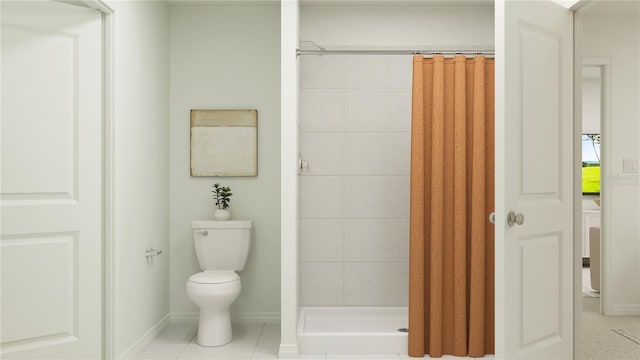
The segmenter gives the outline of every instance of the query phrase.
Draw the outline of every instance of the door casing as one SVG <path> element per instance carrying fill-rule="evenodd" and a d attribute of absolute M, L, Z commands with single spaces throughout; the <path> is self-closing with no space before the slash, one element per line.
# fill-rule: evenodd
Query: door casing
<path fill-rule="evenodd" d="M 103 329 L 102 334 L 102 359 L 111 359 L 116 357 L 115 348 L 116 314 L 115 303 L 115 274 L 116 264 L 114 232 L 115 234 L 114 213 L 114 169 L 115 165 L 114 118 L 114 84 L 115 80 L 114 67 L 115 11 L 109 0 L 82 0 L 87 6 L 102 12 L 103 36 L 103 114 L 102 122 L 103 134 L 103 153 L 102 157 L 103 177 L 103 191 L 102 200 L 103 206 L 102 273 L 103 295 L 102 318 Z"/>

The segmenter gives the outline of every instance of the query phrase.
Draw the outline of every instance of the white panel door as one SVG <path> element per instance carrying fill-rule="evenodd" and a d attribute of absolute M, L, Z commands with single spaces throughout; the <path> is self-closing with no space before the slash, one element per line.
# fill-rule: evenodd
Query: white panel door
<path fill-rule="evenodd" d="M 497 256 L 497 320 L 498 357 L 509 359 L 526 358 L 569 359 L 573 357 L 573 190 L 573 120 L 572 116 L 573 32 L 573 13 L 550 1 L 533 1 L 503 1 L 496 4 L 498 28 L 497 48 L 504 51 L 504 73 L 498 76 L 497 87 L 498 113 L 504 112 L 497 116 L 496 207 L 499 220 L 496 226 Z M 523 223 L 506 224 L 508 212 L 524 215 Z"/>
<path fill-rule="evenodd" d="M 102 26 L 101 13 L 92 9 L 49 1 L 1 1 L 1 118 L 2 122 L 1 147 L 1 307 L 2 318 L 0 335 L 2 358 L 73 358 L 96 359 L 101 357 L 101 306 L 102 286 L 101 257 L 102 237 L 101 206 L 102 190 L 101 132 L 102 120 Z"/>

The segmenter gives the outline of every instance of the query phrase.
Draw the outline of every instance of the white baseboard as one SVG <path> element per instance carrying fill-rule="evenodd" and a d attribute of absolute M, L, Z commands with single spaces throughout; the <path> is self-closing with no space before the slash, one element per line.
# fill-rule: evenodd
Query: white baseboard
<path fill-rule="evenodd" d="M 612 313 L 608 315 L 621 316 L 640 316 L 640 304 L 626 304 L 622 305 L 618 304 L 614 304 L 612 307 Z"/>
<path fill-rule="evenodd" d="M 198 315 L 200 315 L 196 312 L 172 312 L 171 315 L 171 324 L 197 324 L 198 320 Z"/>
<path fill-rule="evenodd" d="M 237 313 L 232 313 L 231 318 L 232 322 L 238 324 L 280 324 L 280 313 L 274 312 L 241 312 Z M 199 315 L 199 312 L 173 312 L 171 315 L 171 324 L 197 324 Z"/>
<path fill-rule="evenodd" d="M 140 338 L 129 347 L 123 354 L 118 357 L 118 359 L 132 359 L 140 352 L 160 334 L 171 322 L 171 315 L 172 314 L 168 313 L 155 324 Z"/>
<path fill-rule="evenodd" d="M 231 315 L 233 323 L 244 324 L 280 324 L 280 317 L 281 317 L 279 312 L 241 312 L 239 313 L 232 313 Z"/>
<path fill-rule="evenodd" d="M 278 355 L 280 359 L 298 359 L 299 354 L 298 349 L 297 343 L 293 343 L 295 344 L 280 344 L 279 351 L 279 355 Z"/>

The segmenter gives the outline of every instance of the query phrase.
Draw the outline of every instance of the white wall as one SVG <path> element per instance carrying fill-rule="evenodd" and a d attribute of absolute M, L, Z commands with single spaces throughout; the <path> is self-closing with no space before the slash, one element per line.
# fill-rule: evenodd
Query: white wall
<path fill-rule="evenodd" d="M 583 77 L 582 84 L 582 134 L 595 134 L 600 133 L 601 103 L 601 98 L 602 94 L 601 87 L 601 78 L 590 77 L 588 78 Z"/>
<path fill-rule="evenodd" d="M 185 286 L 190 275 L 200 271 L 194 251 L 191 224 L 192 220 L 212 219 L 214 203 L 211 198 L 211 186 L 217 181 L 232 188 L 231 210 L 233 219 L 252 219 L 254 226 L 250 253 L 245 269 L 241 272 L 242 292 L 231 309 L 237 318 L 279 320 L 280 302 L 280 4 L 266 3 L 226 4 L 172 5 L 170 9 L 170 177 L 171 309 L 176 319 L 195 319 L 197 308 L 185 296 Z M 190 177 L 190 138 L 189 113 L 190 109 L 258 109 L 258 177 Z"/>
<path fill-rule="evenodd" d="M 169 254 L 168 197 L 169 189 L 168 96 L 169 92 L 168 73 L 168 8 L 165 3 L 142 1 L 135 2 L 111 1 L 115 11 L 115 82 L 114 117 L 115 165 L 114 234 L 116 251 L 115 264 L 115 346 L 116 356 L 135 352 L 144 335 L 157 324 L 161 326 L 169 311 Z M 147 264 L 144 250 L 151 247 L 162 250 L 164 254 L 157 258 L 152 265 Z"/>
<path fill-rule="evenodd" d="M 583 25 L 583 57 L 609 57 L 611 62 L 611 97 L 610 117 L 603 141 L 608 143 L 606 158 L 604 163 L 608 170 L 607 178 L 608 190 L 606 204 L 610 205 L 605 211 L 604 215 L 609 221 L 603 237 L 608 254 L 607 259 L 610 272 L 607 278 L 612 280 L 603 291 L 609 291 L 604 311 L 613 314 L 640 314 L 640 240 L 638 174 L 623 173 L 623 158 L 639 158 L 639 124 L 640 112 L 638 106 L 640 95 L 640 72 L 638 66 L 640 59 L 640 20 L 637 12 L 623 15 L 605 14 L 585 15 Z"/>
<path fill-rule="evenodd" d="M 494 40 L 494 13 L 493 6 L 481 5 L 439 5 L 417 4 L 380 4 L 344 5 L 313 3 L 302 3 L 300 11 L 300 40 L 311 40 L 322 46 L 329 48 L 435 48 L 449 48 L 493 46 Z"/>
<path fill-rule="evenodd" d="M 280 357 L 284 358 L 297 356 L 298 352 L 297 341 L 297 327 L 299 311 L 299 268 L 298 264 L 299 250 L 298 242 L 299 232 L 299 178 L 297 171 L 299 152 L 299 78 L 298 59 L 295 53 L 299 43 L 299 2 L 295 0 L 281 2 L 281 27 L 280 31 L 281 39 L 281 75 L 281 142 L 280 146 L 281 156 L 281 308 L 281 342 L 279 352 Z"/>

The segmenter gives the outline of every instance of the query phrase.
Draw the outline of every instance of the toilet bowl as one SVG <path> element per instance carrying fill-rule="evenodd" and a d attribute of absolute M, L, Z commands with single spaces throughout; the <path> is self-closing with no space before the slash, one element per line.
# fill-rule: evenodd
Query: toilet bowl
<path fill-rule="evenodd" d="M 206 271 L 192 275 L 187 283 L 186 290 L 187 297 L 200 308 L 197 338 L 198 345 L 207 346 L 221 346 L 229 343 L 232 339 L 232 332 L 229 309 L 232 303 L 236 300 L 240 293 L 241 287 L 241 282 L 239 277 L 234 271 Z"/>
<path fill-rule="evenodd" d="M 251 221 L 194 221 L 192 224 L 195 249 L 199 264 L 202 271 L 191 276 L 186 285 L 186 295 L 200 310 L 198 323 L 197 344 L 204 346 L 222 346 L 232 341 L 232 331 L 230 315 L 230 306 L 238 297 L 241 291 L 241 280 L 236 271 L 242 271 L 245 265 L 249 250 L 251 226 Z"/>

